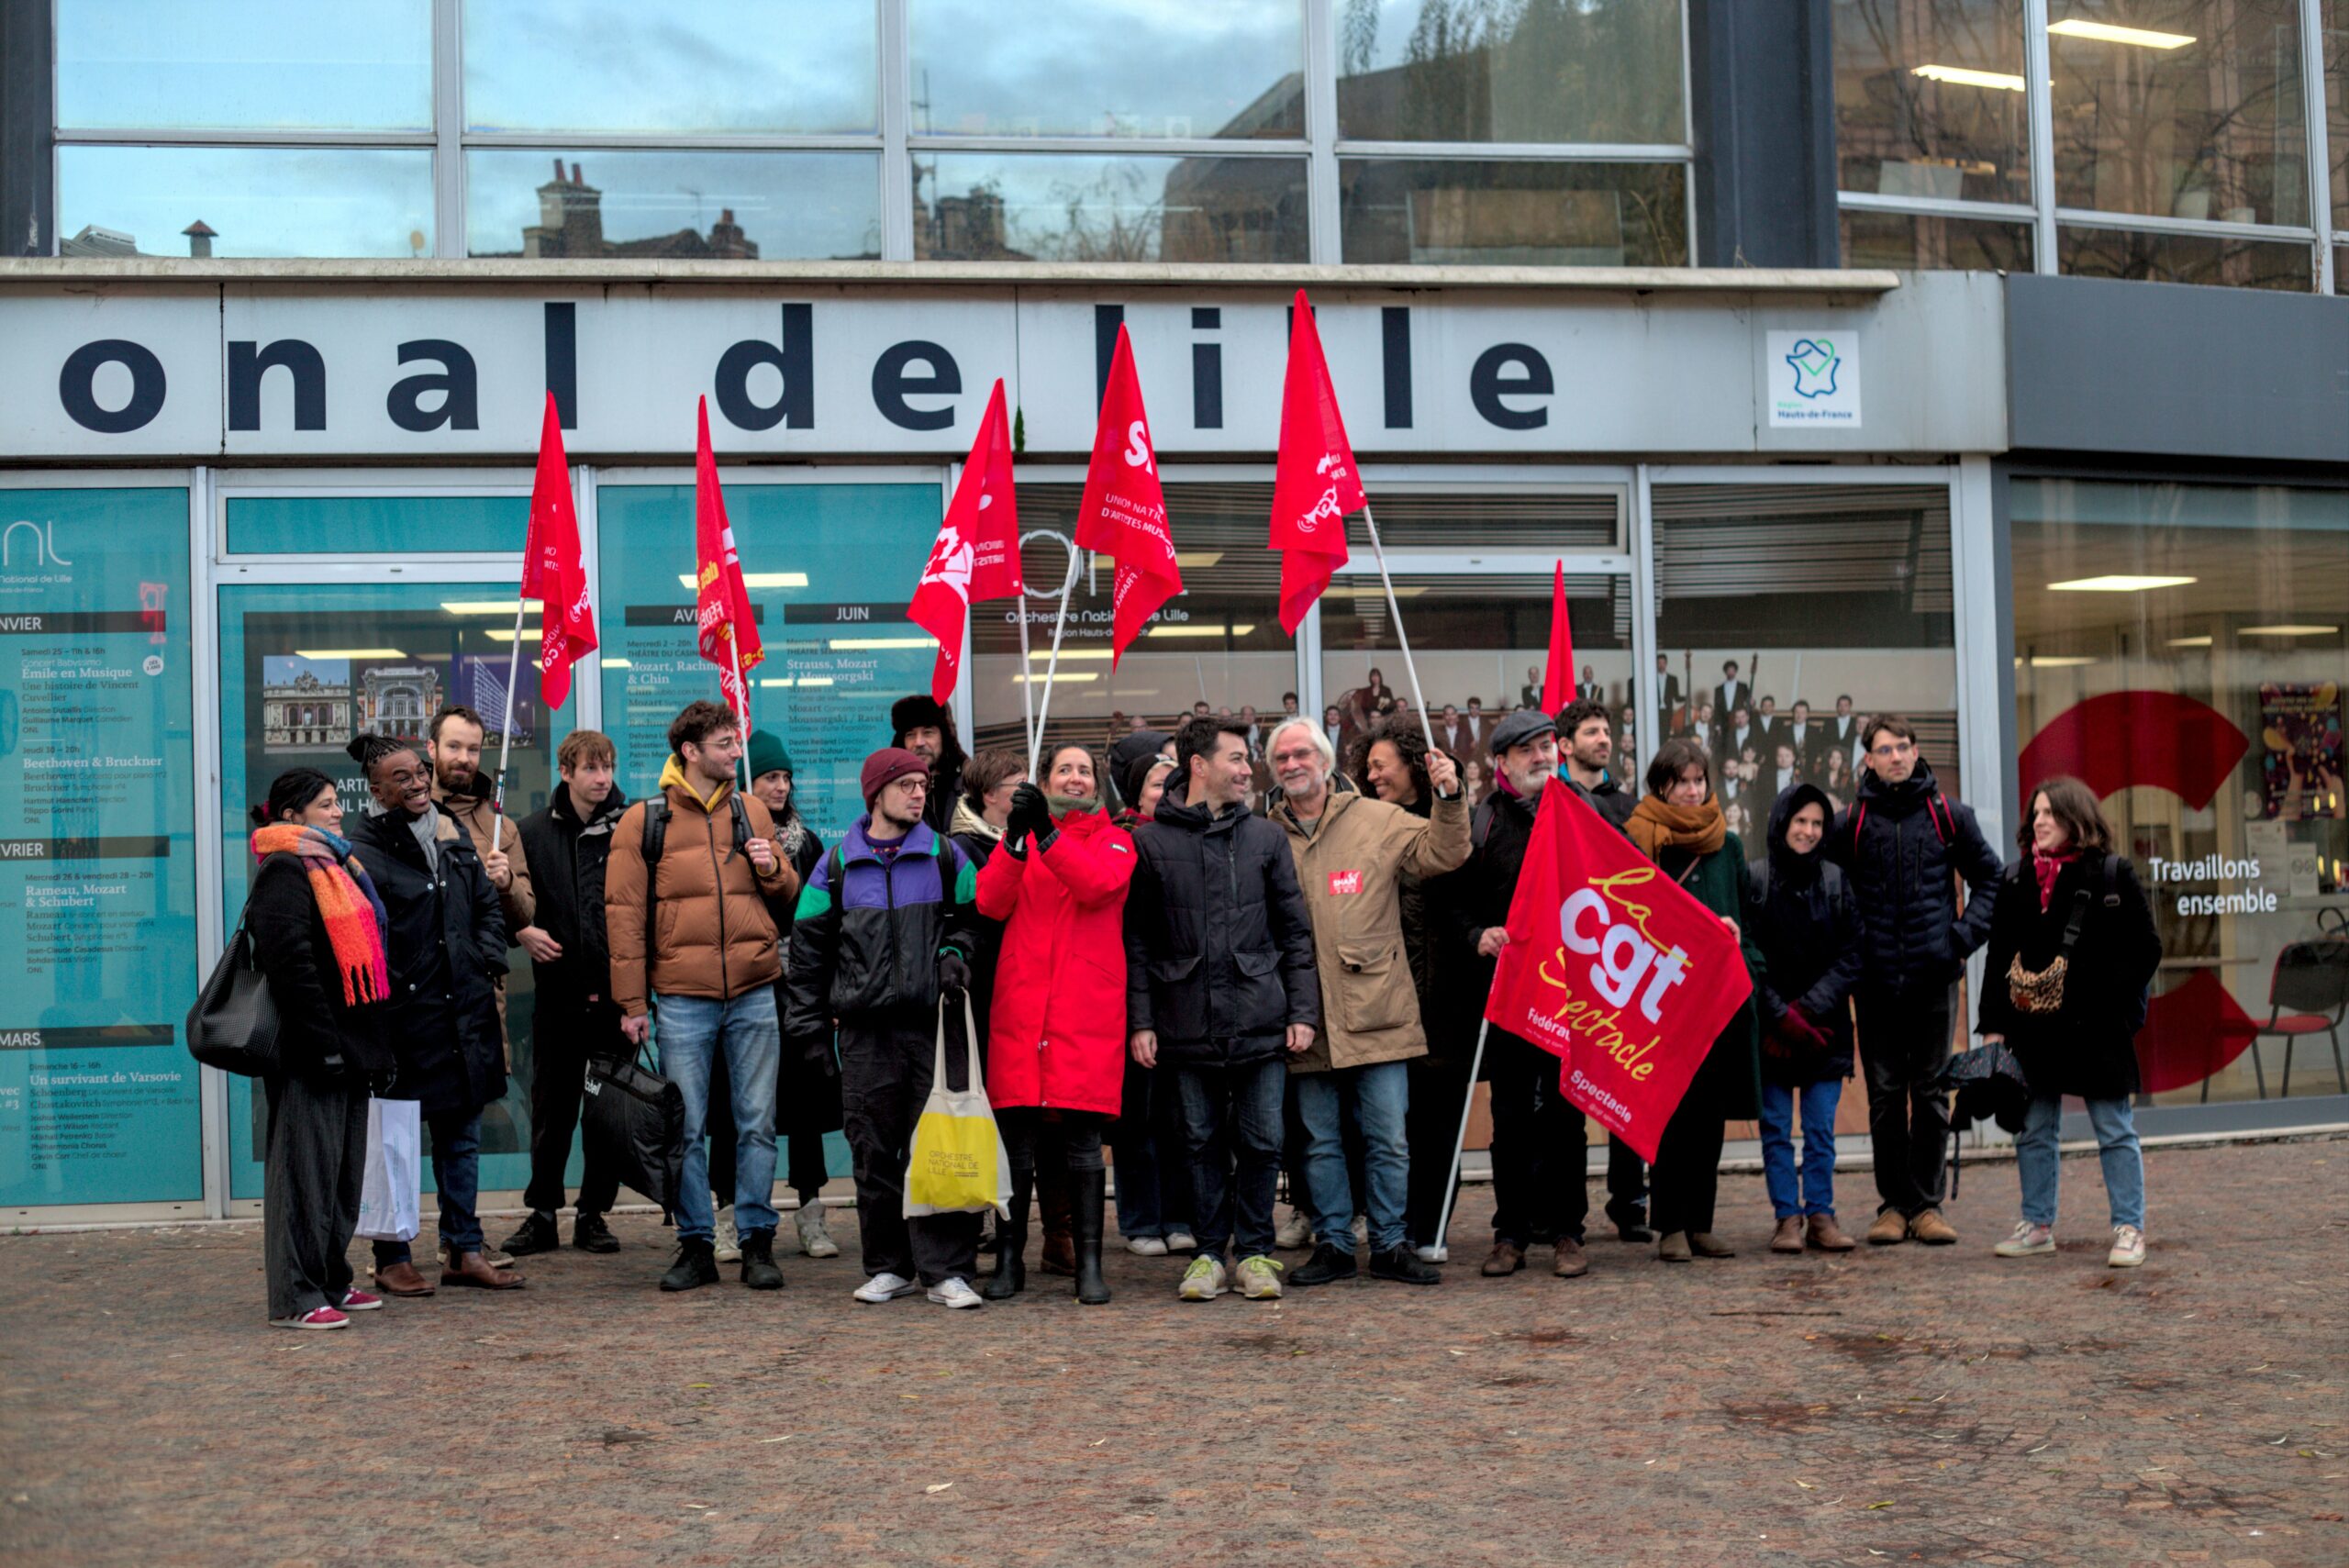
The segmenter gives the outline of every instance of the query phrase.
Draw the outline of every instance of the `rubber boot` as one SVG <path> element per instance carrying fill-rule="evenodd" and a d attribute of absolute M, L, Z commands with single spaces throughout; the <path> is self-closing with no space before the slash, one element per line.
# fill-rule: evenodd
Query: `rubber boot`
<path fill-rule="evenodd" d="M 997 1232 L 998 1244 L 993 1272 L 980 1291 L 985 1300 L 1005 1301 L 1024 1291 L 1025 1278 L 1024 1251 L 1027 1240 L 1030 1208 L 1031 1170 L 1016 1166 L 1012 1168 L 1012 1188 L 1008 1204 L 1009 1218 L 998 1218 Z"/>
<path fill-rule="evenodd" d="M 1071 1198 L 1068 1174 L 1063 1168 L 1039 1172 L 1038 1198 L 1043 1232 L 1040 1266 L 1044 1273 L 1070 1276 L 1075 1273 L 1071 1220 Z"/>
<path fill-rule="evenodd" d="M 1112 1297 L 1101 1270 L 1106 1207 L 1106 1170 L 1069 1172 L 1068 1185 L 1072 1207 L 1072 1229 L 1076 1262 L 1074 1296 L 1081 1304 L 1107 1304 Z"/>

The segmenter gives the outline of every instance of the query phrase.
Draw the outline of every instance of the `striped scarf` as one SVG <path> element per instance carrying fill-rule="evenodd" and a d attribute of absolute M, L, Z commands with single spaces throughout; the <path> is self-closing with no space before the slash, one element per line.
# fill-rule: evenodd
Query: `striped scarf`
<path fill-rule="evenodd" d="M 364 868 L 352 857 L 350 841 L 314 827 L 281 822 L 255 830 L 250 837 L 250 849 L 257 864 L 273 852 L 291 852 L 302 860 L 335 955 L 347 1006 L 378 1002 L 388 996 L 388 966 L 384 936 L 388 915 Z"/>

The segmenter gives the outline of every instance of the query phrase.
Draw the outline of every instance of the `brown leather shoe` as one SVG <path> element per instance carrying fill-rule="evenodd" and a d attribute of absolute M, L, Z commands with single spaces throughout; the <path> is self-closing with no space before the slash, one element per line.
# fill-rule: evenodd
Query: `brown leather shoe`
<path fill-rule="evenodd" d="M 1886 1246 L 1904 1242 L 1909 1237 L 1909 1221 L 1897 1209 L 1887 1209 L 1880 1213 L 1865 1233 L 1865 1240 L 1871 1246 Z"/>
<path fill-rule="evenodd" d="M 470 1286 L 493 1290 L 522 1289 L 526 1282 L 517 1273 L 492 1267 L 479 1251 L 452 1254 L 453 1262 L 444 1266 L 440 1278 L 440 1284 L 451 1286 Z"/>
<path fill-rule="evenodd" d="M 1681 1231 L 1664 1232 L 1659 1239 L 1656 1254 L 1659 1262 L 1683 1263 L 1690 1262 L 1693 1256 L 1688 1233 Z"/>
<path fill-rule="evenodd" d="M 1524 1265 L 1524 1250 L 1513 1242 L 1497 1240 L 1481 1268 L 1481 1273 L 1487 1277 L 1505 1277 L 1520 1270 Z"/>
<path fill-rule="evenodd" d="M 1832 1213 L 1809 1216 L 1807 1224 L 1807 1241 L 1811 1248 L 1829 1252 L 1847 1252 L 1854 1250 L 1856 1243 L 1849 1235 L 1842 1231 Z"/>
<path fill-rule="evenodd" d="M 399 1297 L 426 1297 L 435 1294 L 438 1286 L 424 1277 L 410 1260 L 379 1266 L 373 1270 L 373 1281 L 378 1291 L 386 1296 Z"/>
<path fill-rule="evenodd" d="M 1725 1259 L 1736 1256 L 1736 1250 L 1710 1232 L 1689 1233 L 1687 1239 L 1688 1246 L 1695 1256 L 1711 1259 Z"/>
<path fill-rule="evenodd" d="M 1589 1267 L 1588 1256 L 1582 1243 L 1568 1238 L 1559 1238 L 1554 1244 L 1553 1276 L 1562 1279 L 1578 1278 L 1587 1273 Z"/>
<path fill-rule="evenodd" d="M 1936 1208 L 1928 1208 L 1913 1218 L 1909 1224 L 1909 1233 L 1919 1241 L 1928 1245 L 1947 1245 L 1955 1243 L 1959 1239 L 1958 1234 Z"/>
<path fill-rule="evenodd" d="M 1799 1216 L 1788 1216 L 1778 1220 L 1768 1249 L 1775 1253 L 1798 1254 L 1803 1251 L 1803 1221 Z"/>

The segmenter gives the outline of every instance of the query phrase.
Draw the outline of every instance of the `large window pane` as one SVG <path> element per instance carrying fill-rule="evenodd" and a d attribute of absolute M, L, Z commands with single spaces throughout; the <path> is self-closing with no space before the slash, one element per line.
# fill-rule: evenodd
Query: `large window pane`
<path fill-rule="evenodd" d="M 59 224 L 63 255 L 410 257 L 430 255 L 433 245 L 432 153 L 426 150 L 67 146 L 57 150 Z"/>
<path fill-rule="evenodd" d="M 430 130 L 432 107 L 430 0 L 60 0 L 56 6 L 57 123 L 70 128 Z"/>
<path fill-rule="evenodd" d="M 1304 135 L 1301 11 L 1294 0 L 1052 0 L 1019 6 L 1017 25 L 1008 25 L 1005 9 L 985 0 L 910 0 L 908 13 L 913 132 L 919 134 L 1118 136 L 1162 138 L 1300 138 Z"/>
<path fill-rule="evenodd" d="M 2306 291 L 2313 287 L 2313 250 L 2307 243 L 2066 228 L 2059 230 L 2059 270 L 2081 275 Z"/>
<path fill-rule="evenodd" d="M 1840 187 L 1850 192 L 2021 203 L 2030 199 L 2022 0 L 1836 0 L 1832 16 Z"/>
<path fill-rule="evenodd" d="M 1442 141 L 1679 143 L 1686 139 L 1679 0 L 1341 0 L 1333 8 L 1339 65 L 1339 129 L 1347 139 Z"/>
<path fill-rule="evenodd" d="M 2310 222 L 2299 27 L 2294 0 L 2051 0 L 2049 30 L 2057 200 L 2062 206 L 2106 211 L 2242 222 Z"/>
<path fill-rule="evenodd" d="M 1688 261 L 1685 170 L 1681 165 L 1434 160 L 1348 160 L 1341 161 L 1342 260 L 1347 262 L 1680 266 Z"/>
<path fill-rule="evenodd" d="M 470 129 L 490 131 L 854 133 L 877 131 L 877 25 L 873 0 L 833 0 L 784 6 L 768 0 L 697 0 L 692 5 L 647 6 L 629 0 L 464 0 L 465 118 Z"/>
<path fill-rule="evenodd" d="M 915 255 L 919 260 L 1234 262 L 1304 261 L 1308 256 L 1305 161 L 1298 158 L 1007 154 L 969 152 L 914 156 Z"/>
<path fill-rule="evenodd" d="M 2349 232 L 2349 0 L 2321 0 L 2322 67 L 2330 168 L 2329 182 L 2334 232 Z"/>
<path fill-rule="evenodd" d="M 2165 950 L 2147 1026 L 2137 1040 L 2146 1089 L 2158 1100 L 2239 1099 L 2284 1094 L 2285 1039 L 2252 1039 L 2279 1000 L 2286 1013 L 2316 1013 L 2304 986 L 2327 983 L 2304 943 L 2322 943 L 2349 904 L 2349 799 L 2344 799 L 2342 695 L 2349 667 L 2349 491 L 2018 479 L 2010 485 L 2019 770 L 2025 787 L 2054 773 L 2081 776 L 2099 795 L 2153 903 Z M 2290 1094 L 2334 1094 L 2343 1086 L 2323 1034 L 2297 1040 Z"/>
<path fill-rule="evenodd" d="M 474 256 L 720 259 L 877 258 L 880 253 L 879 154 L 858 152 L 744 152 L 476 150 L 467 154 L 468 252 Z"/>
<path fill-rule="evenodd" d="M 1932 270 L 1979 270 L 2022 272 L 2032 271 L 2032 228 L 2028 223 L 1983 220 L 1846 209 L 1839 214 L 1844 266 Z"/>

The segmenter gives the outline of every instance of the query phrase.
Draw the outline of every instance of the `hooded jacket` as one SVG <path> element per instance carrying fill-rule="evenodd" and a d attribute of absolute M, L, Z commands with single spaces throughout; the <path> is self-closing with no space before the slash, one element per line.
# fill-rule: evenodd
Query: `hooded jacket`
<path fill-rule="evenodd" d="M 537 924 L 562 948 L 562 955 L 551 963 L 533 962 L 534 980 L 541 994 L 559 993 L 579 999 L 611 995 L 610 956 L 604 904 L 607 866 L 616 827 L 629 804 L 617 784 L 584 822 L 577 815 L 569 788 L 558 783 L 548 806 L 522 819 L 518 829 L 522 845 L 538 869 L 532 882 Z"/>
<path fill-rule="evenodd" d="M 963 851 L 922 823 L 881 852 L 867 836 L 872 817 L 863 815 L 820 862 L 801 894 L 791 934 L 785 1030 L 796 1052 L 808 1062 L 830 1062 L 833 1020 L 875 1019 L 927 1033 L 939 1001 L 938 960 L 948 950 L 968 961 L 975 947 L 972 918 L 976 873 Z"/>
<path fill-rule="evenodd" d="M 507 1073 L 499 1033 L 495 982 L 507 972 L 507 940 L 495 895 L 468 836 L 443 815 L 437 820 L 437 867 L 429 862 L 404 812 L 362 817 L 350 836 L 386 908 L 385 945 L 391 970 L 391 999 L 384 1025 L 396 1062 L 395 1096 L 418 1100 L 423 1115 L 470 1114 L 498 1099 L 506 1091 Z"/>
<path fill-rule="evenodd" d="M 1750 862 L 1751 892 L 1742 923 L 1764 955 L 1766 968 L 1755 987 L 1755 1001 L 1762 1034 L 1762 1073 L 1770 1083 L 1798 1085 L 1850 1076 L 1854 1070 L 1854 1029 L 1849 1001 L 1863 964 L 1863 917 L 1842 869 L 1823 859 L 1824 841 L 1809 854 L 1797 854 L 1787 844 L 1787 828 L 1797 811 L 1807 804 L 1818 806 L 1826 822 L 1833 809 L 1823 790 L 1800 783 L 1776 797 L 1765 830 L 1765 856 Z M 1823 1051 L 1778 1028 L 1790 1004 L 1797 1006 L 1831 1042 Z"/>
<path fill-rule="evenodd" d="M 327 1060 L 340 1055 L 345 1076 L 361 1081 L 396 1069 L 396 1061 L 385 1034 L 389 999 L 346 1001 L 341 968 L 304 862 L 297 854 L 281 851 L 265 856 L 255 870 L 246 903 L 254 962 L 266 976 L 279 1016 L 281 1055 L 290 1073 L 316 1080 L 328 1076 Z"/>
<path fill-rule="evenodd" d="M 646 802 L 629 806 L 615 827 L 606 872 L 605 913 L 610 954 L 612 997 L 628 1016 L 642 1016 L 655 993 L 724 1001 L 776 982 L 782 972 L 778 929 L 765 901 L 790 897 L 799 879 L 779 851 L 773 871 L 763 874 L 735 840 L 729 784 L 717 784 L 707 796 L 696 795 L 679 758 L 672 755 L 659 781 L 670 813 L 659 864 L 654 932 L 645 931 L 648 868 L 643 851 Z M 744 796 L 751 838 L 774 840 L 773 823 L 763 802 Z"/>
<path fill-rule="evenodd" d="M 1859 785 L 1854 806 L 1839 815 L 1821 851 L 1846 871 L 1866 919 L 1861 988 L 1893 993 L 1945 986 L 1955 980 L 1968 956 L 1987 940 L 1998 895 L 2001 862 L 1987 844 L 1970 808 L 1942 796 L 1930 766 L 1920 758 L 1909 780 L 1887 786 L 1870 770 Z M 1957 909 L 1956 879 L 1965 882 L 1968 895 L 1962 917 Z"/>
<path fill-rule="evenodd" d="M 1136 862 L 1132 839 L 1097 809 L 1075 809 L 1059 816 L 1048 843 L 1030 843 L 1020 856 L 1002 850 L 988 860 L 976 879 L 979 915 L 1003 923 L 993 1002 L 985 1084 L 991 1104 L 999 1106 L 1045 1106 L 1116 1116 L 1120 1108 L 1126 1045 L 1128 973 L 1122 917 Z"/>
<path fill-rule="evenodd" d="M 510 946 L 517 931 L 536 922 L 535 886 L 526 850 L 513 824 L 500 836 L 499 850 L 509 858 L 510 885 L 497 895 Z M 477 854 L 488 854 L 497 815 L 492 795 L 442 790 L 436 784 L 433 801 L 443 816 L 465 830 Z"/>

